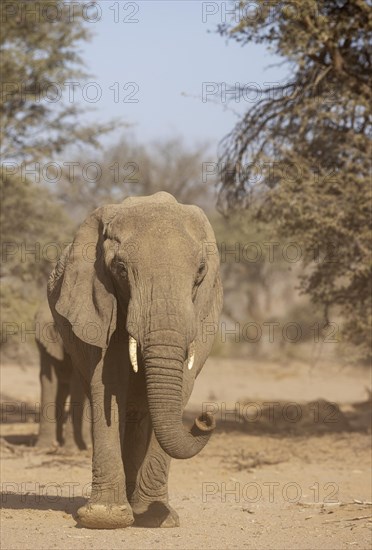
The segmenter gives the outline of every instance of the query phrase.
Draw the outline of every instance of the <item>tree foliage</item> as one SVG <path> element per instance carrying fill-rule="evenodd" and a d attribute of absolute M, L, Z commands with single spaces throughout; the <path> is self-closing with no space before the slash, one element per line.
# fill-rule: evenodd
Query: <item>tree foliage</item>
<path fill-rule="evenodd" d="M 87 77 L 79 51 L 79 46 L 91 36 L 84 18 L 83 3 L 74 2 L 73 8 L 69 2 L 24 0 L 1 2 L 0 64 L 1 76 L 0 112 L 1 131 L 0 136 L 2 159 L 0 167 L 2 250 L 1 290 L 2 306 L 2 328 L 11 326 L 12 337 L 2 335 L 1 343 L 17 349 L 21 341 L 21 327 L 32 322 L 34 312 L 40 298 L 45 296 L 45 283 L 64 242 L 69 239 L 72 224 L 63 212 L 62 206 L 47 186 L 38 185 L 33 178 L 28 178 L 27 169 L 34 166 L 39 180 L 40 166 L 70 146 L 98 146 L 98 138 L 104 132 L 111 130 L 115 126 L 110 122 L 105 125 L 89 125 L 82 123 L 82 102 L 70 96 L 72 82 L 82 85 Z"/>
<path fill-rule="evenodd" d="M 371 67 L 368 44 L 370 34 L 372 11 L 365 0 L 294 1 L 289 3 L 258 1 L 255 17 L 243 9 L 249 3 L 242 1 L 238 12 L 243 15 L 238 24 L 230 23 L 219 26 L 220 33 L 244 44 L 265 43 L 282 58 L 288 68 L 288 79 L 264 90 L 260 98 L 246 113 L 222 143 L 220 163 L 222 167 L 219 207 L 226 212 L 238 208 L 248 209 L 256 220 L 274 223 L 280 234 L 298 242 L 302 248 L 305 261 L 311 268 L 303 279 L 303 289 L 315 302 L 324 306 L 326 321 L 332 305 L 345 316 L 344 338 L 360 346 L 361 355 L 366 356 L 370 347 L 371 296 L 370 237 L 370 122 L 369 113 L 371 97 L 370 81 Z"/>
<path fill-rule="evenodd" d="M 1 245 L 2 264 L 0 275 L 0 287 L 2 322 L 1 327 L 1 344 L 5 345 L 6 355 L 17 355 L 19 359 L 26 358 L 30 348 L 23 345 L 33 343 L 32 331 L 34 314 L 41 300 L 46 298 L 46 280 L 64 247 L 71 239 L 73 225 L 53 196 L 45 189 L 19 177 L 7 176 L 0 179 L 1 214 L 0 219 L 2 232 Z M 26 339 L 24 336 L 27 330 L 31 331 Z"/>
<path fill-rule="evenodd" d="M 97 146 L 99 136 L 113 127 L 112 122 L 105 125 L 85 125 L 81 122 L 82 102 L 77 100 L 79 86 L 87 77 L 79 51 L 79 45 L 90 38 L 90 33 L 83 17 L 83 5 L 75 2 L 73 12 L 69 3 L 62 3 L 57 0 L 39 1 L 25 0 L 21 2 L 1 2 L 2 31 L 0 35 L 0 45 L 2 85 L 0 104 L 1 128 L 1 148 L 3 159 L 19 162 L 34 162 L 62 151 L 69 145 L 89 144 Z"/>
<path fill-rule="evenodd" d="M 1 272 L 1 278 L 18 277 L 23 280 L 33 280 L 37 286 L 43 285 L 60 253 L 63 246 L 67 245 L 72 235 L 73 224 L 53 195 L 45 188 L 14 177 L 0 178 L 0 194 L 2 205 L 0 219 L 2 231 L 2 249 L 3 261 Z"/>
<path fill-rule="evenodd" d="M 74 218 L 81 219 L 89 212 L 105 203 L 122 201 L 125 197 L 135 195 L 150 195 L 159 191 L 166 191 L 172 194 L 182 203 L 196 204 L 208 211 L 215 206 L 215 183 L 209 175 L 208 182 L 203 181 L 203 163 L 210 157 L 206 146 L 187 147 L 179 136 L 168 139 L 160 140 L 156 143 L 144 145 L 134 139 L 124 138 L 92 160 L 88 155 L 80 159 L 79 166 L 91 166 L 91 171 L 78 169 L 75 173 L 71 170 L 65 172 L 63 180 L 56 190 L 61 202 Z"/>

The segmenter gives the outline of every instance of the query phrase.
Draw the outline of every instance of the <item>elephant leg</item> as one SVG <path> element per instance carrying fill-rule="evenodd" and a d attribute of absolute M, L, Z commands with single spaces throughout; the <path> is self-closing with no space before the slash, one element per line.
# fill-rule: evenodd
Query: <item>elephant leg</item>
<path fill-rule="evenodd" d="M 125 397 L 123 389 L 122 372 L 120 374 L 120 362 L 117 360 L 117 365 L 111 364 L 104 368 L 101 361 L 95 368 L 90 385 L 90 395 L 92 411 L 93 454 L 92 477 L 92 492 L 88 504 L 80 508 L 77 513 L 79 523 L 84 527 L 105 529 L 127 527 L 134 522 L 132 511 L 126 496 L 126 489 L 125 476 L 121 452 L 121 441 L 123 437 L 125 420 Z"/>
<path fill-rule="evenodd" d="M 63 431 L 63 427 L 65 422 L 66 416 L 65 410 L 66 402 L 70 392 L 70 387 L 68 383 L 62 382 L 59 379 L 56 400 L 56 420 L 57 440 L 60 446 L 64 444 Z"/>
<path fill-rule="evenodd" d="M 146 527 L 162 527 L 166 528 L 179 526 L 179 519 L 177 514 L 168 503 L 168 478 L 170 462 L 170 458 L 159 446 L 152 428 L 149 412 L 134 422 L 126 422 L 125 448 L 130 450 L 130 455 L 126 457 L 125 463 L 127 479 L 127 492 L 132 508 L 135 520 L 135 525 Z"/>
<path fill-rule="evenodd" d="M 140 365 L 139 373 L 135 374 L 131 373 L 129 381 L 129 394 L 133 404 L 127 408 L 125 436 L 123 449 L 130 451 L 123 455 L 127 480 L 127 493 L 133 512 L 135 520 L 135 525 L 147 527 L 160 527 L 167 528 L 179 526 L 179 518 L 177 512 L 169 505 L 168 490 L 168 478 L 171 458 L 161 449 L 153 430 L 147 403 L 147 399 L 144 370 Z M 183 405 L 185 407 L 191 394 L 194 381 L 184 386 Z"/>
<path fill-rule="evenodd" d="M 89 386 L 78 370 L 73 375 L 73 383 L 76 384 L 76 389 L 74 395 L 75 402 L 81 403 L 81 407 L 78 408 L 78 412 L 74 426 L 75 437 L 79 448 L 86 449 L 92 447 L 92 441 L 93 437 L 92 432 L 92 418 L 91 407 L 89 397 L 90 391 Z"/>
<path fill-rule="evenodd" d="M 39 346 L 40 356 L 40 373 L 41 393 L 40 416 L 39 434 L 36 446 L 39 447 L 51 447 L 56 441 L 57 434 L 56 431 L 56 404 L 57 382 L 57 377 L 53 365 L 52 357 L 46 352 L 42 346 Z"/>
<path fill-rule="evenodd" d="M 86 449 L 90 449 L 92 446 L 92 422 L 91 409 L 90 402 L 86 395 L 84 395 L 83 400 L 83 412 L 82 425 L 81 429 L 82 437 L 83 442 Z"/>
<path fill-rule="evenodd" d="M 89 419 L 83 419 L 89 413 L 86 409 L 86 398 L 79 374 L 74 368 L 71 375 L 70 390 L 70 402 L 68 418 L 65 426 L 64 445 L 67 450 L 83 450 L 87 448 L 83 435 L 83 424 L 85 420 L 89 421 Z"/>

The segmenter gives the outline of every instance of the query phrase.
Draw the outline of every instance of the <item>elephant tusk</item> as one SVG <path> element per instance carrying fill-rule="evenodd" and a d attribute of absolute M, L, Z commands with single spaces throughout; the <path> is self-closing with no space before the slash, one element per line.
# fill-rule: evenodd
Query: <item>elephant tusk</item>
<path fill-rule="evenodd" d="M 188 360 L 188 369 L 191 370 L 193 366 L 194 362 L 195 354 L 195 346 L 194 342 L 192 342 L 189 349 Z"/>
<path fill-rule="evenodd" d="M 133 368 L 133 370 L 136 374 L 138 372 L 137 353 L 137 343 L 135 339 L 131 336 L 129 338 L 129 355 L 131 364 Z"/>

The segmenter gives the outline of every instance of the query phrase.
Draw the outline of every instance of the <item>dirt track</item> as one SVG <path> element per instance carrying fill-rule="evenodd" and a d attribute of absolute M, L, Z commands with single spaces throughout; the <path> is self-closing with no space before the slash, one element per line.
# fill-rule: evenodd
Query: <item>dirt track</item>
<path fill-rule="evenodd" d="M 278 369 L 276 365 L 218 361 L 212 359 L 201 375 L 190 403 L 187 419 L 199 411 L 203 403 L 215 408 L 219 429 L 201 454 L 189 461 L 172 461 L 170 480 L 170 501 L 180 515 L 181 528 L 166 530 L 133 528 L 113 531 L 94 531 L 78 528 L 72 516 L 89 492 L 90 472 L 90 457 L 88 452 L 72 456 L 60 452 L 42 453 L 28 446 L 13 443 L 29 443 L 37 430 L 36 423 L 8 423 L 3 426 L 1 544 L 1 549 L 41 548 L 96 549 L 100 548 L 159 549 L 167 548 L 192 549 L 206 548 L 305 549 L 371 548 L 371 500 L 370 405 L 367 401 L 368 373 L 359 369 L 309 368 L 303 365 L 291 365 Z M 30 403 L 38 400 L 37 368 L 2 367 L 2 391 L 6 402 L 14 404 L 16 398 Z M 32 414 L 18 417 L 10 415 L 7 420 L 33 420 Z"/>

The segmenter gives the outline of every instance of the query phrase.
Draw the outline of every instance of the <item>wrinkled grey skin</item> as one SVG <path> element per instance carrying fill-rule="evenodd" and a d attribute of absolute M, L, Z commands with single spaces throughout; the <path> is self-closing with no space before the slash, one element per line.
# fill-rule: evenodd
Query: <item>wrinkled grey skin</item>
<path fill-rule="evenodd" d="M 189 458 L 199 453 L 208 440 L 215 425 L 212 415 L 203 414 L 189 431 L 182 423 L 182 413 L 191 393 L 194 382 L 210 351 L 222 304 L 222 290 L 219 273 L 219 257 L 212 228 L 203 212 L 198 207 L 181 205 L 169 194 L 161 192 L 148 197 L 129 198 L 118 205 L 108 205 L 95 210 L 80 227 L 73 243 L 65 250 L 49 280 L 48 295 L 52 313 L 74 365 L 82 375 L 92 405 L 93 423 L 93 441 L 92 494 L 88 504 L 78 510 L 78 520 L 82 526 L 93 528 L 110 528 L 127 527 L 135 521 L 137 525 L 153 527 L 173 527 L 179 525 L 178 515 L 168 503 L 168 475 L 171 458 Z M 129 335 L 137 340 L 138 372 L 134 372 L 130 363 L 128 348 Z M 195 360 L 192 369 L 187 368 L 191 342 L 195 342 Z M 212 327 L 206 335 L 203 331 L 205 326 Z"/>
<path fill-rule="evenodd" d="M 72 368 L 71 358 L 64 348 L 62 339 L 57 330 L 47 300 L 39 308 L 35 315 L 36 333 L 36 341 L 39 352 L 40 362 L 40 376 L 41 392 L 39 432 L 36 447 L 50 447 L 56 443 L 62 445 L 71 450 L 78 449 L 86 449 L 91 440 L 89 416 L 84 408 L 87 406 L 85 394 L 77 373 Z M 66 401 L 70 394 L 70 409 L 68 417 L 65 412 Z"/>

